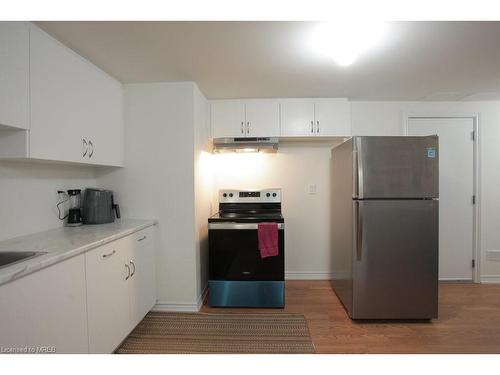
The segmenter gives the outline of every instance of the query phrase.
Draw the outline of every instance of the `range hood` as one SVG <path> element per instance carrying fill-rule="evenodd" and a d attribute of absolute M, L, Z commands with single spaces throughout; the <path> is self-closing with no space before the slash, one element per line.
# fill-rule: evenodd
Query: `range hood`
<path fill-rule="evenodd" d="M 278 138 L 268 138 L 264 137 L 258 138 L 259 137 L 253 138 L 247 137 L 249 138 L 217 138 L 213 139 L 213 152 L 220 152 L 276 152 L 278 148 L 278 144 L 279 142 Z"/>

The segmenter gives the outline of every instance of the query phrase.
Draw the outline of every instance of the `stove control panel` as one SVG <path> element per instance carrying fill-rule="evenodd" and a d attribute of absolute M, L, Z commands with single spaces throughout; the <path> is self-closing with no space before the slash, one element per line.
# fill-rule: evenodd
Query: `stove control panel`
<path fill-rule="evenodd" d="M 223 189 L 219 191 L 219 203 L 281 203 L 281 189 L 274 189 L 252 190 L 237 190 Z"/>

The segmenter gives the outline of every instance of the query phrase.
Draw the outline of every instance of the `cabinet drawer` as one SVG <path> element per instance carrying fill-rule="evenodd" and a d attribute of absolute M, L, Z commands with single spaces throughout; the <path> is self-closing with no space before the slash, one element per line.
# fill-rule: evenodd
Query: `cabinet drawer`
<path fill-rule="evenodd" d="M 153 246 L 154 227 L 149 227 L 132 234 L 130 237 L 138 248 L 144 247 Z"/>

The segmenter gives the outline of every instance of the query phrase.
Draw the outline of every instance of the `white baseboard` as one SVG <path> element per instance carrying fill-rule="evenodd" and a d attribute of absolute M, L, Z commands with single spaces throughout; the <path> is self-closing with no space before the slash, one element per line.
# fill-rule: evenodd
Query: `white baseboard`
<path fill-rule="evenodd" d="M 208 293 L 208 283 L 204 288 L 201 294 L 198 298 L 197 304 L 198 310 L 198 312 L 201 308 L 203 304 L 203 302 Z"/>
<path fill-rule="evenodd" d="M 198 303 L 171 302 L 164 301 L 157 301 L 154 307 L 153 305 L 152 311 L 169 312 L 195 312 L 199 311 Z"/>
<path fill-rule="evenodd" d="M 473 279 L 471 278 L 458 278 L 446 277 L 442 277 L 444 278 L 439 278 L 439 281 L 446 282 L 473 282 Z"/>
<path fill-rule="evenodd" d="M 298 272 L 285 272 L 285 280 L 331 280 L 332 278 L 333 273 L 329 272 L 321 272 L 323 271 L 315 272 L 304 272 L 300 271 Z"/>
<path fill-rule="evenodd" d="M 481 283 L 500 283 L 500 276 L 496 275 L 484 275 L 480 277 Z"/>
<path fill-rule="evenodd" d="M 176 302 L 162 301 L 158 300 L 154 307 L 153 305 L 152 311 L 175 312 L 198 312 L 201 308 L 203 304 L 204 299 L 208 292 L 208 284 L 198 298 L 196 302 L 191 303 L 187 302 Z"/>

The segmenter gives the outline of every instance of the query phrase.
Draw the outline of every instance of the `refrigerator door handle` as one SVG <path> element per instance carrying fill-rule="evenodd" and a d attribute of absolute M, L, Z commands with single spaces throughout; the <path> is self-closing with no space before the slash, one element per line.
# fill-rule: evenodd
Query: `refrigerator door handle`
<path fill-rule="evenodd" d="M 356 234 L 356 257 L 357 261 L 361 261 L 362 259 L 363 236 L 363 220 L 362 207 L 362 203 L 358 201 L 359 202 L 356 202 L 357 211 Z"/>
<path fill-rule="evenodd" d="M 363 197 L 363 174 L 362 143 L 362 139 L 358 137 L 355 138 L 356 144 L 356 176 L 355 174 L 356 180 L 356 195 L 357 197 L 362 199 Z"/>
<path fill-rule="evenodd" d="M 352 165 L 353 173 L 353 196 L 354 198 L 358 198 L 359 194 L 359 187 L 358 168 L 358 153 L 355 149 L 355 151 L 353 151 L 353 167 Z"/>

